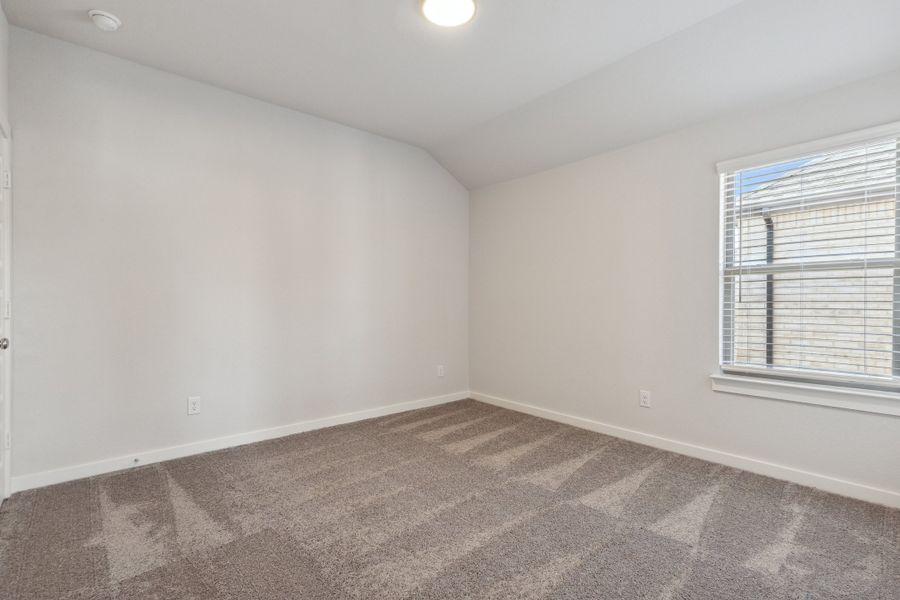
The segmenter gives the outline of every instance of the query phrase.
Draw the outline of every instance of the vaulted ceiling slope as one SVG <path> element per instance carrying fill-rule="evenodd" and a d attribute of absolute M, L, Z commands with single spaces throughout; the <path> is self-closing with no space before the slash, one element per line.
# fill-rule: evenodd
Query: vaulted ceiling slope
<path fill-rule="evenodd" d="M 480 0 L 478 18 L 460 29 L 440 29 L 423 20 L 416 0 L 263 0 L 2 0 L 12 24 L 261 99 L 421 146 L 430 152 L 466 185 L 475 188 L 552 167 L 729 113 L 783 101 L 900 68 L 900 3 L 896 0 L 578 0 Z M 115 34 L 101 34 L 85 16 L 93 8 L 108 10 L 121 17 L 125 25 Z"/>

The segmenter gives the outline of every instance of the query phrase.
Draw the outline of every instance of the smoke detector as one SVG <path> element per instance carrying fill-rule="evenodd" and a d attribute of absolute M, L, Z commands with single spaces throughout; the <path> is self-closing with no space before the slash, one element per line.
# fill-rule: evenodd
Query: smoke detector
<path fill-rule="evenodd" d="M 122 21 L 116 16 L 108 12 L 100 10 L 91 10 L 87 13 L 95 25 L 101 30 L 105 32 L 115 32 L 121 27 Z"/>

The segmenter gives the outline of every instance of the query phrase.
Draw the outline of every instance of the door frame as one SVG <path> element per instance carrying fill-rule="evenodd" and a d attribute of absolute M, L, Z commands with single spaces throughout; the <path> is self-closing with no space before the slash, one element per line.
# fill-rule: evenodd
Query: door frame
<path fill-rule="evenodd" d="M 0 337 L 12 338 L 12 277 L 11 273 L 12 257 L 12 188 L 11 165 L 11 132 L 9 124 L 4 116 L 0 114 L 0 212 L 0 221 L 5 229 L 5 235 L 0 236 L 0 261 L 2 261 L 2 289 L 4 293 L 0 307 Z M 0 391 L 4 400 L 1 407 L 4 413 L 2 419 L 3 429 L 0 433 L 0 458 L 3 468 L 3 476 L 0 482 L 0 501 L 10 496 L 12 492 L 11 464 L 12 414 L 12 376 L 13 344 L 4 351 L 5 355 L 0 362 L 0 377 L 2 384 Z"/>

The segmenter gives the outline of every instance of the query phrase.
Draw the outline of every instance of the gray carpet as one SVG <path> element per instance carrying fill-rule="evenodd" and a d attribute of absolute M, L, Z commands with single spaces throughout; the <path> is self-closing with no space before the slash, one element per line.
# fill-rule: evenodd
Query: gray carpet
<path fill-rule="evenodd" d="M 646 447 L 467 400 L 442 406 L 299 435 L 69 483 L 15 495 L 0 511 L 0 597 L 16 599 L 376 599 L 381 598 L 740 599 L 809 599 L 844 598 L 884 600 L 900 598 L 900 512 Z"/>

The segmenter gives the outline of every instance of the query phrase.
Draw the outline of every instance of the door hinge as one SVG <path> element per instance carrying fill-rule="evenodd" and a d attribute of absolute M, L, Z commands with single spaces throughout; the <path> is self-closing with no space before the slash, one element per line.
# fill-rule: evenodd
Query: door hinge
<path fill-rule="evenodd" d="M 4 189 L 11 189 L 11 172 L 8 170 L 3 171 L 2 184 Z"/>
<path fill-rule="evenodd" d="M 5 435 L 4 444 L 4 448 L 8 450 L 11 449 L 11 432 L 7 431 Z"/>
<path fill-rule="evenodd" d="M 8 300 L 4 302 L 3 311 L 3 318 L 6 319 L 11 319 L 12 308 L 11 307 L 11 302 L 12 301 Z"/>

